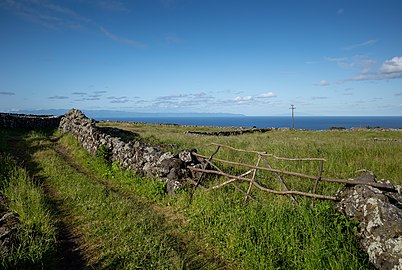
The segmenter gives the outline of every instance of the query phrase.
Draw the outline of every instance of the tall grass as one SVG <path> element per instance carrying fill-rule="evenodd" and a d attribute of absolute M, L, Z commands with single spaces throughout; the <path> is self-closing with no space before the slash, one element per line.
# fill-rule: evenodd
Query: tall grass
<path fill-rule="evenodd" d="M 311 200 L 299 198 L 299 204 L 294 204 L 285 197 L 280 197 L 253 192 L 256 202 L 251 201 L 245 206 L 243 202 L 244 196 L 229 186 L 209 193 L 198 190 L 193 197 L 191 203 L 189 193 L 181 192 L 173 197 L 158 195 L 155 199 L 148 190 L 153 183 L 151 179 L 140 181 L 128 179 L 124 180 L 118 175 L 108 180 L 115 183 L 114 187 L 129 192 L 152 199 L 159 204 L 164 211 L 177 212 L 188 222 L 183 225 L 183 230 L 196 235 L 202 240 L 205 249 L 211 248 L 216 249 L 232 268 L 243 269 L 369 269 L 370 266 L 366 257 L 358 248 L 356 237 L 357 225 L 336 212 L 330 202 L 316 202 L 315 207 L 311 209 Z M 90 166 L 92 171 L 102 173 L 101 167 L 97 168 L 95 159 L 87 154 L 70 135 L 61 139 L 63 145 L 68 148 L 80 164 Z M 149 183 L 149 188 L 142 188 Z"/>
<path fill-rule="evenodd" d="M 194 245 L 188 244 L 188 239 L 177 230 L 178 224 L 168 222 L 165 216 L 159 213 L 146 201 L 142 200 L 138 197 L 125 195 L 125 190 L 115 186 L 105 185 L 105 179 L 127 179 L 128 175 L 132 181 L 136 182 L 142 191 L 149 192 L 148 196 L 158 198 L 158 193 L 152 194 L 151 190 L 155 191 L 159 188 L 141 188 L 140 178 L 131 174 L 126 174 L 120 170 L 105 169 L 106 164 L 95 158 L 87 160 L 86 165 L 97 167 L 100 175 L 96 176 L 78 172 L 68 164 L 54 151 L 49 148 L 35 152 L 34 159 L 43 167 L 43 173 L 47 178 L 46 182 L 54 192 L 56 199 L 62 201 L 69 221 L 77 234 L 81 235 L 81 246 L 88 264 L 96 268 L 109 269 L 218 269 L 220 265 L 213 256 L 199 256 L 200 250 Z M 77 156 L 77 160 L 85 160 Z M 103 174 L 106 170 L 109 174 Z M 104 179 L 95 179 L 99 177 Z"/>
<path fill-rule="evenodd" d="M 2 269 L 20 269 L 35 268 L 40 269 L 54 265 L 53 257 L 56 247 L 56 232 L 55 227 L 52 221 L 52 217 L 46 203 L 45 197 L 42 191 L 29 176 L 25 169 L 18 167 L 13 159 L 8 155 L 0 154 L 0 190 L 6 198 L 8 203 L 8 208 L 18 217 L 19 223 L 16 231 L 12 235 L 10 249 L 2 249 L 0 256 L 0 265 Z"/>

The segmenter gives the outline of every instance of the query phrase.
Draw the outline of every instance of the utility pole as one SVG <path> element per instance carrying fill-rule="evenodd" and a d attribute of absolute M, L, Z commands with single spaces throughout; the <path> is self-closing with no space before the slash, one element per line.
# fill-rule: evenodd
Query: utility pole
<path fill-rule="evenodd" d="M 292 110 L 292 129 L 294 129 L 294 110 L 297 108 L 292 104 L 291 103 L 291 108 L 288 108 Z"/>

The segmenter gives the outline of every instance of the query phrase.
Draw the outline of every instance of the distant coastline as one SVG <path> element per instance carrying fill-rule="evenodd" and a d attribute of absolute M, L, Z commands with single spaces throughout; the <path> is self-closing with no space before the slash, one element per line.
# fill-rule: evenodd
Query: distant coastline
<path fill-rule="evenodd" d="M 193 126 L 210 126 L 256 128 L 291 128 L 291 116 L 248 116 L 240 114 L 220 113 L 149 113 L 100 110 L 83 110 L 88 117 L 98 120 L 123 121 L 130 122 L 158 123 L 159 124 L 173 124 Z M 402 128 L 402 116 L 301 116 L 297 115 L 295 118 L 295 129 L 320 130 L 326 130 L 332 128 L 373 128 L 377 127 L 391 129 L 398 129 Z M 68 111 L 67 109 L 52 109 L 48 110 L 26 110 L 13 113 L 18 113 L 40 115 L 62 115 Z"/>
<path fill-rule="evenodd" d="M 261 128 L 289 128 L 291 125 L 291 116 L 286 116 L 230 116 L 226 117 L 99 117 L 94 119 L 99 120 L 122 121 L 131 122 L 138 122 L 164 124 L 175 124 L 193 126 L 210 126 L 233 127 L 241 127 L 248 128 L 252 127 Z M 402 127 L 402 116 L 300 116 L 295 118 L 295 129 L 322 130 L 326 130 L 334 127 L 350 129 L 351 128 L 387 128 L 398 129 Z"/>

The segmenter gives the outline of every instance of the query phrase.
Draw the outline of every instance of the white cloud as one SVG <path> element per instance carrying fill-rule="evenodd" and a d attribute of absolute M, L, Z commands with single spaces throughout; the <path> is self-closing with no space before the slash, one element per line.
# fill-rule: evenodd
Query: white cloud
<path fill-rule="evenodd" d="M 355 56 L 351 58 L 344 57 L 336 58 L 326 58 L 326 61 L 333 62 L 337 63 L 340 67 L 345 68 L 361 68 L 359 72 L 354 76 L 344 79 L 336 81 L 339 85 L 348 81 L 369 81 L 382 80 L 397 79 L 402 78 L 402 56 L 396 56 L 391 59 L 383 61 L 381 68 L 373 70 L 373 67 L 376 62 L 366 56 Z"/>
<path fill-rule="evenodd" d="M 315 85 L 324 86 L 328 86 L 329 84 L 330 83 L 326 80 L 325 79 L 321 80 L 320 81 L 318 84 Z"/>
<path fill-rule="evenodd" d="M 249 101 L 253 99 L 253 97 L 251 96 L 246 96 L 242 97 L 238 96 L 233 100 L 238 101 Z"/>
<path fill-rule="evenodd" d="M 276 94 L 272 92 L 268 92 L 264 93 L 257 95 L 257 98 L 269 98 L 276 97 Z"/>
<path fill-rule="evenodd" d="M 402 72 L 402 56 L 398 57 L 393 57 L 392 59 L 388 60 L 385 61 L 380 69 L 380 72 L 383 73 L 397 73 Z"/>

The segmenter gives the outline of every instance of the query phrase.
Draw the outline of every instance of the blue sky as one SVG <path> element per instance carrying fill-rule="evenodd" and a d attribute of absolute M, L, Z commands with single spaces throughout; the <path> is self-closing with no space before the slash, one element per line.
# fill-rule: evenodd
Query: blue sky
<path fill-rule="evenodd" d="M 402 115 L 402 0 L 329 1 L 185 0 L 59 0 L 0 0 L 0 111 L 7 112 L 23 110 L 75 108 L 117 110 L 144 112 L 210 112 L 241 113 L 247 115 L 288 115 L 290 104 L 296 105 L 296 113 L 310 115 Z"/>

